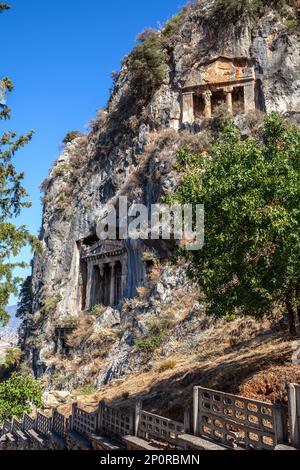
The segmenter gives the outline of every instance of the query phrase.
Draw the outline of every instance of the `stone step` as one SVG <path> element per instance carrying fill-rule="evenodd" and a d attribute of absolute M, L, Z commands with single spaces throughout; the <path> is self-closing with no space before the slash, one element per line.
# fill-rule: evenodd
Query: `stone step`
<path fill-rule="evenodd" d="M 217 451 L 224 450 L 229 450 L 225 447 L 220 445 L 203 438 L 195 436 L 188 434 L 183 434 L 179 436 L 178 437 L 178 445 L 186 450 L 190 449 L 203 450 Z"/>
<path fill-rule="evenodd" d="M 46 441 L 45 440 L 39 433 L 32 429 L 33 430 L 30 430 L 26 431 L 27 437 L 28 435 L 30 441 L 30 445 L 33 445 L 34 448 L 41 449 L 45 448 Z"/>
<path fill-rule="evenodd" d="M 278 445 L 275 447 L 275 451 L 292 451 L 299 450 L 291 446 L 287 445 L 280 444 L 282 445 Z"/>
<path fill-rule="evenodd" d="M 91 450 L 91 444 L 88 439 L 87 439 L 76 432 L 74 431 L 69 431 L 66 438 L 68 451 L 69 450 Z"/>
<path fill-rule="evenodd" d="M 18 442 L 18 447 L 22 448 L 22 450 L 28 447 L 29 443 L 29 437 L 22 431 L 19 430 L 15 432 L 15 435 Z"/>
<path fill-rule="evenodd" d="M 54 432 L 53 432 L 49 434 L 49 438 L 48 440 L 49 444 L 53 450 L 65 450 L 67 445 L 66 442 L 67 441 Z"/>
<path fill-rule="evenodd" d="M 150 444 L 150 443 L 145 440 L 135 436 L 124 436 L 123 438 L 123 442 L 125 443 L 128 450 L 143 450 L 150 451 L 161 450 L 158 448 L 156 448 Z"/>
<path fill-rule="evenodd" d="M 93 434 L 91 437 L 91 441 L 92 447 L 95 450 L 112 450 L 110 451 L 118 450 L 122 450 L 126 447 L 115 440 L 103 435 L 98 435 Z"/>

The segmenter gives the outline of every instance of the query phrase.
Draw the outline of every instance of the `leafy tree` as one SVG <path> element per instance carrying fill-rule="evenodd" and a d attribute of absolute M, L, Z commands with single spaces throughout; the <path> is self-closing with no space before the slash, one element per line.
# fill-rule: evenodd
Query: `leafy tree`
<path fill-rule="evenodd" d="M 207 312 L 217 317 L 229 315 L 249 315 L 259 318 L 272 313 L 276 306 L 284 307 L 288 314 L 291 332 L 295 334 L 295 319 L 297 315 L 300 321 L 300 238 L 299 233 L 300 209 L 300 130 L 286 122 L 280 114 L 272 113 L 264 120 L 263 141 L 251 138 L 245 141 L 232 123 L 226 123 L 220 139 L 213 144 L 210 154 L 192 155 L 184 151 L 179 154 L 180 166 L 184 172 L 182 182 L 174 199 L 182 203 L 205 204 L 205 245 L 202 251 L 191 252 L 183 251 L 183 255 L 190 261 L 189 274 L 198 282 L 207 305 Z"/>
<path fill-rule="evenodd" d="M 6 418 L 10 419 L 14 416 L 20 418 L 24 412 L 31 412 L 32 406 L 41 407 L 42 405 L 42 391 L 40 383 L 31 376 L 24 377 L 18 373 L 13 373 L 10 378 L 1 383 L 0 384 L 0 419 Z"/>
<path fill-rule="evenodd" d="M 17 317 L 22 318 L 26 318 L 28 314 L 32 313 L 32 303 L 33 299 L 32 290 L 32 276 L 28 276 L 24 281 L 21 287 L 19 294 L 19 299 L 18 306 L 16 314 Z"/>
<path fill-rule="evenodd" d="M 20 279 L 14 277 L 13 272 L 15 267 L 26 267 L 25 263 L 18 263 L 10 261 L 12 256 L 17 256 L 22 248 L 29 242 L 33 249 L 40 249 L 40 245 L 37 239 L 30 234 L 25 226 L 17 227 L 13 224 L 13 219 L 19 215 L 22 208 L 31 206 L 25 199 L 28 195 L 22 185 L 24 174 L 16 171 L 13 162 L 13 158 L 16 152 L 31 140 L 33 133 L 32 131 L 24 136 L 17 137 L 14 132 L 5 132 L 0 138 L 0 322 L 5 324 L 8 320 L 8 315 L 5 308 L 12 293 L 17 293 L 17 287 Z M 13 83 L 6 77 L 1 81 L 2 89 L 9 92 L 13 91 Z M 9 119 L 10 115 L 10 111 L 8 107 L 2 104 L 0 107 L 0 119 Z M 6 4 L 0 3 L 0 12 L 8 8 Z"/>

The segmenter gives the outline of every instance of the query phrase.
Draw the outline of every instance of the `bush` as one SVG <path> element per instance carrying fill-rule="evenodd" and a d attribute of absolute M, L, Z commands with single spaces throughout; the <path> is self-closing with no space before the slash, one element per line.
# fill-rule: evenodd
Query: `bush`
<path fill-rule="evenodd" d="M 215 6 L 214 13 L 214 17 L 219 20 L 223 22 L 226 20 L 226 22 L 230 22 L 235 21 L 241 19 L 252 19 L 261 12 L 264 7 L 269 7 L 278 11 L 284 15 L 284 7 L 288 6 L 296 8 L 299 8 L 299 0 L 231 0 L 217 0 Z"/>
<path fill-rule="evenodd" d="M 33 405 L 37 407 L 42 407 L 42 391 L 40 383 L 31 376 L 24 377 L 14 372 L 9 379 L 1 383 L 0 384 L 0 420 L 5 418 L 10 419 L 14 416 L 20 418 L 24 412 L 31 412 L 32 406 Z"/>
<path fill-rule="evenodd" d="M 49 295 L 42 298 L 41 302 L 42 306 L 41 310 L 40 310 L 43 315 L 47 316 L 55 313 L 58 305 L 59 303 L 62 299 L 60 295 L 56 294 L 57 295 Z"/>
<path fill-rule="evenodd" d="M 253 18 L 257 14 L 259 10 L 263 5 L 264 1 L 262 0 L 217 0 L 215 6 L 215 10 L 214 15 L 219 19 L 225 20 L 228 22 L 239 19 L 248 17 L 249 18 Z"/>
<path fill-rule="evenodd" d="M 107 307 L 103 305 L 96 305 L 92 307 L 91 312 L 93 315 L 97 316 L 101 316 L 107 309 Z"/>
<path fill-rule="evenodd" d="M 185 11 L 183 11 L 179 13 L 171 18 L 165 25 L 162 31 L 163 36 L 168 37 L 170 37 L 176 30 L 178 26 L 181 22 L 185 15 Z"/>
<path fill-rule="evenodd" d="M 135 341 L 135 345 L 139 351 L 147 353 L 153 352 L 161 346 L 165 337 L 165 332 L 161 332 L 157 334 L 151 334 L 142 339 L 139 339 Z"/>
<path fill-rule="evenodd" d="M 84 386 L 77 390 L 77 393 L 80 395 L 91 395 L 97 392 L 96 388 L 92 385 L 90 384 L 88 384 Z"/>
<path fill-rule="evenodd" d="M 164 81 L 167 75 L 166 59 L 159 34 L 153 31 L 152 33 L 148 32 L 145 39 L 141 36 L 139 38 L 142 42 L 136 46 L 129 56 L 128 65 L 129 71 L 132 77 L 132 86 L 137 88 L 139 92 L 146 94 L 150 93 L 161 85 Z"/>
<path fill-rule="evenodd" d="M 168 331 L 174 326 L 174 319 L 170 316 L 166 316 L 164 317 L 154 317 L 150 319 L 148 323 L 149 333 L 145 337 L 141 339 L 137 339 L 135 342 L 135 346 L 141 351 L 147 353 L 153 352 L 161 346 L 166 336 Z"/>
<path fill-rule="evenodd" d="M 62 144 L 66 144 L 70 143 L 78 137 L 82 136 L 82 133 L 78 131 L 71 131 L 67 133 L 62 142 L 64 143 Z"/>
<path fill-rule="evenodd" d="M 23 352 L 18 348 L 11 348 L 6 350 L 5 360 L 4 365 L 9 368 L 12 367 L 18 366 L 20 363 L 23 356 Z"/>

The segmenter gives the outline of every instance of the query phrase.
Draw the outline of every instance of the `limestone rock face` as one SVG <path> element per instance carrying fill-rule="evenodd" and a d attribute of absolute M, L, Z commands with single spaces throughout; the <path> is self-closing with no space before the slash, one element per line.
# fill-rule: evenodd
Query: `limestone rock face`
<path fill-rule="evenodd" d="M 57 350 L 70 354 L 69 362 L 78 364 L 77 371 L 70 370 L 64 374 L 69 378 L 63 386 L 69 388 L 85 383 L 93 363 L 93 383 L 98 386 L 145 365 L 141 352 L 136 348 L 136 340 L 149 331 L 149 322 L 153 316 L 160 318 L 171 308 L 176 309 L 176 293 L 185 293 L 193 300 L 182 309 L 187 317 L 177 321 L 196 318 L 199 307 L 194 309 L 193 288 L 182 272 L 171 267 L 167 260 L 170 253 L 169 247 L 152 243 L 150 248 L 159 262 L 145 262 L 142 255 L 149 249 L 147 245 L 131 250 L 127 284 L 135 277 L 141 277 L 142 268 L 150 276 L 141 283 L 148 292 L 136 292 L 116 308 L 108 308 L 94 320 L 91 312 L 82 313 L 81 242 L 94 236 L 101 206 L 105 203 L 115 204 L 119 196 L 127 196 L 129 201 L 149 205 L 159 202 L 164 195 L 173 191 L 179 178 L 173 167 L 174 158 L 183 138 L 187 139 L 201 129 L 201 120 L 190 127 L 182 123 L 182 90 L 196 65 L 221 56 L 251 61 L 254 67 L 256 108 L 262 111 L 276 110 L 293 113 L 300 111 L 300 36 L 289 31 L 285 20 L 274 11 L 270 11 L 253 23 L 215 24 L 211 19 L 213 1 L 205 0 L 196 5 L 186 8 L 184 16 L 173 35 L 164 40 L 168 73 L 163 84 L 152 92 L 150 98 L 145 99 L 141 105 L 132 94 L 128 57 L 124 61 L 106 109 L 92 125 L 91 132 L 67 144 L 42 186 L 45 193 L 41 236 L 44 252 L 34 258 L 32 288 L 34 297 L 32 313 L 26 318 L 24 347 L 27 360 L 38 376 L 46 374 L 52 387 L 59 362 Z M 82 344 L 78 346 L 78 335 L 73 340 L 76 344 L 70 353 L 65 335 L 70 333 L 66 328 L 82 315 L 94 323 L 90 331 L 91 341 L 82 333 Z M 99 342 L 104 329 L 108 330 L 109 344 Z M 57 327 L 63 332 L 57 349 Z M 188 334 L 189 327 L 186 323 L 179 330 Z M 127 292 L 133 291 L 128 284 Z M 84 359 L 83 350 L 89 359 Z"/>

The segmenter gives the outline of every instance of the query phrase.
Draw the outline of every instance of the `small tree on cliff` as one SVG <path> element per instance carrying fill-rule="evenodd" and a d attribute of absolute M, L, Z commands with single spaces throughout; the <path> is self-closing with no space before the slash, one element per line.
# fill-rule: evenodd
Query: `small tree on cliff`
<path fill-rule="evenodd" d="M 13 219 L 19 215 L 22 208 L 30 206 L 29 202 L 25 201 L 27 195 L 25 190 L 22 186 L 22 181 L 24 177 L 24 173 L 18 173 L 15 168 L 13 162 L 13 158 L 16 152 L 31 140 L 33 132 L 29 132 L 27 135 L 17 137 L 15 133 L 11 132 L 5 132 L 0 138 L 0 324 L 8 322 L 8 315 L 5 309 L 9 300 L 10 295 L 17 292 L 17 286 L 20 280 L 14 277 L 13 272 L 15 267 L 25 267 L 25 263 L 19 263 L 11 262 L 11 257 L 18 255 L 22 247 L 29 243 L 35 248 L 39 248 L 39 244 L 36 238 L 32 236 L 24 226 L 18 227 L 13 223 Z M 4 104 L 0 104 L 0 120 L 9 119 L 10 115 L 10 109 Z M 13 88 L 12 82 L 6 77 L 1 80 L 1 90 L 11 92 Z M 0 2 L 0 13 L 9 7 L 5 4 Z"/>
<path fill-rule="evenodd" d="M 263 142 L 253 139 L 243 140 L 238 130 L 230 123 L 226 125 L 219 140 L 213 146 L 210 155 L 191 155 L 184 151 L 179 154 L 184 175 L 175 199 L 182 203 L 205 204 L 205 244 L 203 250 L 196 252 L 182 252 L 190 262 L 190 274 L 199 284 L 202 290 L 208 313 L 217 317 L 229 315 L 249 315 L 259 318 L 272 313 L 277 305 L 284 306 L 289 318 L 291 332 L 295 334 L 295 317 L 300 318 L 300 237 L 299 229 L 300 221 L 300 130 L 286 123 L 281 115 L 273 113 L 265 119 Z"/>
<path fill-rule="evenodd" d="M 19 294 L 19 298 L 16 315 L 18 318 L 25 319 L 32 311 L 33 294 L 32 293 L 32 276 L 28 276 L 24 281 L 21 286 Z"/>

